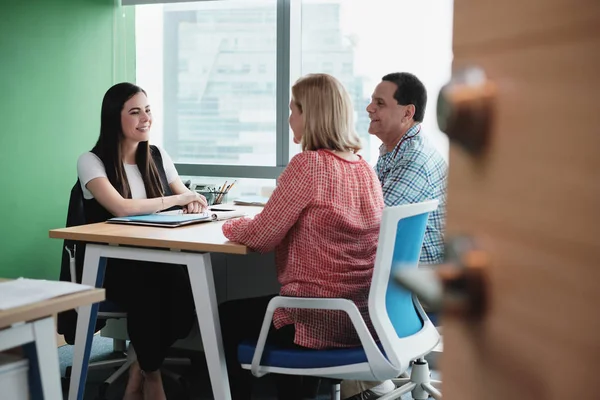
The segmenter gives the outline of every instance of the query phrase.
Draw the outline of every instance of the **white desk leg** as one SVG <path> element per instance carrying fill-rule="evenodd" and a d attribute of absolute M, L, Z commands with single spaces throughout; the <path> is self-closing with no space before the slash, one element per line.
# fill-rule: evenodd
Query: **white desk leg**
<path fill-rule="evenodd" d="M 225 357 L 222 340 L 214 280 L 210 254 L 190 254 L 190 260 L 188 268 L 199 325 L 210 378 L 213 391 L 214 399 L 225 400 L 231 400 Z"/>
<path fill-rule="evenodd" d="M 38 371 L 43 395 L 43 399 L 62 399 L 62 394 L 60 373 L 58 353 L 56 343 L 56 336 L 53 316 L 34 322 L 33 327 L 38 364 Z"/>
<path fill-rule="evenodd" d="M 75 345 L 69 391 L 69 400 L 82 400 L 84 395 L 86 378 L 93 337 L 99 305 L 99 303 L 95 303 L 91 305 L 81 306 L 78 309 L 77 327 L 76 330 Z M 100 245 L 87 244 L 83 269 L 82 284 L 88 285 L 99 288 L 102 287 L 106 262 L 106 258 L 100 256 Z"/>

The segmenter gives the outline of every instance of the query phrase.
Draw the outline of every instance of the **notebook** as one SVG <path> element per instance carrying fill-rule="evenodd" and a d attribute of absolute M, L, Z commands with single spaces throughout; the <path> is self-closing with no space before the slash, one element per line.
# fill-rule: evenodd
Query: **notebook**
<path fill-rule="evenodd" d="M 245 196 L 234 200 L 234 205 L 238 205 L 264 206 L 267 202 L 269 197 L 256 196 Z"/>
<path fill-rule="evenodd" d="M 208 213 L 196 214 L 184 214 L 156 213 L 158 214 L 141 215 L 126 217 L 120 217 L 112 218 L 107 221 L 109 223 L 150 226 L 163 227 L 167 227 L 171 228 L 193 224 L 195 223 L 211 221 L 211 217 Z"/>

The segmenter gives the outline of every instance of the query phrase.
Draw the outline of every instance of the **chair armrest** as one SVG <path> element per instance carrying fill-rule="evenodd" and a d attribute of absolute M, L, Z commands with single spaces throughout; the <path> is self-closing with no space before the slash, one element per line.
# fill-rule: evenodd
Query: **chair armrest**
<path fill-rule="evenodd" d="M 69 258 L 69 263 L 71 282 L 73 283 L 77 283 L 76 268 L 76 262 L 75 247 L 74 247 L 72 253 L 68 246 L 65 246 L 65 250 L 68 254 Z"/>
<path fill-rule="evenodd" d="M 269 331 L 273 316 L 274 311 L 271 307 L 271 300 L 266 310 L 261 329 L 252 360 L 251 371 L 252 374 L 257 377 L 263 377 L 266 373 L 259 371 L 260 363 Z"/>
<path fill-rule="evenodd" d="M 354 303 L 348 299 L 334 298 L 310 298 L 290 297 L 276 296 L 269 302 L 253 358 L 251 369 L 253 375 L 259 377 L 265 375 L 259 371 L 260 363 L 273 316 L 275 310 L 279 308 L 313 309 L 328 310 L 339 310 L 347 313 L 353 325 L 356 330 L 367 357 L 369 364 L 376 367 L 382 367 L 388 369 L 393 367 L 380 351 L 369 331 L 358 309 Z"/>

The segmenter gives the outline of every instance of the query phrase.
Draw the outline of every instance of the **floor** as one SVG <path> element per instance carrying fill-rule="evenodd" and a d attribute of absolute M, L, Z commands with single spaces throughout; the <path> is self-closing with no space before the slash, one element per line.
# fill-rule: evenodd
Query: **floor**
<path fill-rule="evenodd" d="M 194 357 L 192 366 L 169 368 L 182 375 L 184 385 L 165 376 L 164 383 L 168 400 L 213 400 L 207 369 L 201 352 Z M 126 378 L 122 377 L 109 387 L 104 398 L 98 396 L 100 386 L 113 370 L 103 369 L 89 372 L 85 391 L 84 400 L 112 400 L 121 399 L 126 383 Z M 91 361 L 107 360 L 115 357 L 115 353 L 113 353 L 112 340 L 96 335 L 92 346 Z M 277 400 L 271 379 L 269 375 L 257 380 L 254 395 L 256 400 Z M 66 367 L 71 364 L 73 353 L 73 346 L 66 345 L 58 348 L 61 370 L 61 376 L 64 376 Z M 329 389 L 326 385 L 322 385 L 318 400 L 329 400 Z M 68 388 L 68 382 L 63 380 L 64 399 Z M 410 395 L 402 396 L 402 400 L 410 400 Z M 433 378 L 439 379 L 438 373 L 433 372 Z"/>

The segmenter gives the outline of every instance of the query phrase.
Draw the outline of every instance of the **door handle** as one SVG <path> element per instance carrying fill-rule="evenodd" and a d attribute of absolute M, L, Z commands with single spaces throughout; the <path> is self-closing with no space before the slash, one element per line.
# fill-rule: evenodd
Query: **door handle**
<path fill-rule="evenodd" d="M 454 73 L 449 83 L 440 90 L 437 102 L 437 119 L 440 130 L 446 133 L 451 141 L 459 145 L 474 157 L 483 155 L 491 136 L 495 105 L 496 93 L 496 85 L 488 79 L 483 69 L 476 67 L 467 67 Z"/>
<path fill-rule="evenodd" d="M 394 276 L 395 281 L 406 289 L 414 293 L 421 302 L 431 311 L 435 312 L 440 311 L 446 315 L 452 315 L 463 316 L 476 319 L 483 316 L 487 307 L 487 272 L 490 262 L 488 253 L 481 249 L 473 238 L 466 236 L 459 236 L 448 240 L 446 247 L 446 263 L 430 267 L 424 266 L 418 268 L 400 269 Z"/>

